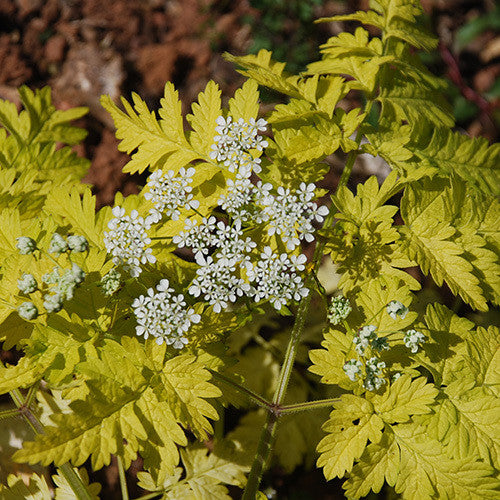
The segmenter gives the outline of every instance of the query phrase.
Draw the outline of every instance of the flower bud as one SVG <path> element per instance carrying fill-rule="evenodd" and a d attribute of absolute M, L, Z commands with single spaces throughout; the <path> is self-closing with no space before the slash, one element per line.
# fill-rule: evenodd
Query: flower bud
<path fill-rule="evenodd" d="M 36 280 L 32 274 L 30 274 L 24 273 L 18 281 L 17 280 L 19 291 L 20 289 L 21 293 L 28 294 L 33 292 L 37 289 L 38 285 Z"/>
<path fill-rule="evenodd" d="M 21 254 L 25 255 L 33 253 L 33 251 L 37 248 L 35 240 L 29 237 L 23 237 L 25 236 L 16 238 L 16 247 L 19 251 Z"/>
<path fill-rule="evenodd" d="M 35 319 L 38 315 L 38 310 L 36 306 L 31 302 L 23 302 L 17 309 L 18 313 L 20 317 L 27 320 L 31 320 Z"/>

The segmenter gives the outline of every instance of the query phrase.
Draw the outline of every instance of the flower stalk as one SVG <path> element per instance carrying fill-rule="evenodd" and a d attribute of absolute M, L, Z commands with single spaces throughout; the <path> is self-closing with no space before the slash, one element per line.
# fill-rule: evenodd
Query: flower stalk
<path fill-rule="evenodd" d="M 274 439 L 276 433 L 279 417 L 282 413 L 270 411 L 267 416 L 259 441 L 257 450 L 243 495 L 241 500 L 255 500 L 265 467 L 270 458 Z M 278 385 L 273 398 L 273 406 L 279 406 L 284 400 L 292 372 L 297 351 L 311 301 L 311 292 L 300 301 L 295 323 L 293 327 L 279 378 Z M 318 271 L 326 244 L 325 240 L 318 241 L 313 257 L 313 268 L 306 278 L 305 286 L 310 289 L 314 283 L 314 276 Z M 349 153 L 337 190 L 342 186 L 346 185 L 351 174 L 354 163 L 359 151 L 358 147 Z M 325 219 L 324 228 L 329 228 L 334 223 L 335 207 L 332 205 Z M 361 125 L 357 132 L 356 142 L 359 147 L 362 137 Z M 369 114 L 373 102 L 369 101 L 366 106 L 365 117 Z"/>

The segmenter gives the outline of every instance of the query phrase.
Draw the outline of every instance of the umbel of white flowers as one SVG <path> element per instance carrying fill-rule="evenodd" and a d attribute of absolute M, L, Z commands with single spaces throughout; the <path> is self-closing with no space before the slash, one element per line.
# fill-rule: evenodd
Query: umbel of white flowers
<path fill-rule="evenodd" d="M 365 325 L 356 334 L 353 339 L 354 349 L 361 359 L 350 359 L 344 364 L 343 369 L 347 377 L 354 382 L 363 376 L 363 368 L 364 372 L 363 386 L 370 391 L 377 391 L 386 381 L 385 375 L 386 363 L 375 356 L 369 355 L 391 349 L 386 337 L 378 337 L 375 325 Z M 416 353 L 420 345 L 425 342 L 425 337 L 421 332 L 411 329 L 406 332 L 404 338 L 404 344 L 412 353 Z M 387 304 L 386 309 L 391 318 L 395 320 L 399 318 L 404 319 L 409 312 L 408 308 L 398 301 L 393 300 Z M 343 309 L 346 309 L 346 298 L 341 303 Z"/>
<path fill-rule="evenodd" d="M 113 207 L 113 217 L 103 240 L 116 265 L 121 264 L 134 277 L 140 276 L 142 265 L 155 262 L 147 232 L 151 226 L 167 218 L 177 220 L 185 213 L 184 227 L 171 241 L 180 248 L 185 247 L 193 251 L 198 268 L 187 293 L 208 303 L 217 314 L 226 309 L 240 297 L 248 297 L 256 302 L 267 301 L 278 311 L 294 300 L 298 301 L 309 293 L 299 273 L 305 269 L 306 256 L 285 253 L 276 253 L 268 245 L 256 252 L 258 244 L 245 234 L 245 228 L 263 224 L 269 236 L 279 237 L 289 253 L 294 251 L 303 239 L 308 242 L 314 241 L 314 222 L 322 223 L 329 210 L 325 206 L 318 207 L 313 201 L 315 185 L 303 183 L 294 191 L 282 186 L 275 188 L 269 183 L 251 182 L 250 176 L 261 172 L 259 155 L 269 143 L 258 133 L 266 131 L 267 123 L 264 119 L 246 121 L 242 119 L 236 121 L 220 116 L 216 121 L 215 134 L 210 158 L 232 174 L 227 181 L 225 193 L 220 196 L 217 204 L 229 216 L 229 223 L 217 220 L 215 216 L 193 217 L 200 204 L 193 194 L 192 181 L 196 172 L 193 167 L 181 168 L 179 172 L 156 170 L 148 179 L 144 196 L 153 206 L 145 219 L 134 209 L 128 216 L 122 207 Z M 148 289 L 148 294 L 137 298 L 133 306 L 138 322 L 137 333 L 146 337 L 150 335 L 180 348 L 187 343 L 185 321 L 169 323 L 166 319 L 151 321 L 166 314 L 181 315 L 190 308 L 172 309 L 169 301 L 185 301 L 185 297 L 164 291 L 160 281 L 161 290 Z M 158 293 L 167 304 L 160 306 L 167 308 L 156 311 Z M 199 318 L 193 312 L 189 317 Z M 106 283 L 116 282 L 108 279 Z"/>

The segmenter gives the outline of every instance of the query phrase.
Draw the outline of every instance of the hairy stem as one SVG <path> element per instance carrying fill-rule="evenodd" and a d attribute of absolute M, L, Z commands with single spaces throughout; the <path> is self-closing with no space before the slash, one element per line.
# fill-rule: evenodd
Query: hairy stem
<path fill-rule="evenodd" d="M 241 500 L 254 500 L 260 485 L 264 469 L 271 455 L 272 448 L 280 413 L 276 412 L 283 402 L 290 379 L 298 347 L 310 306 L 312 292 L 301 300 L 286 352 L 284 361 L 281 369 L 277 388 L 273 398 L 273 404 L 267 416 L 259 441 L 257 450 L 243 495 Z M 362 136 L 361 125 L 357 133 L 356 140 L 357 148 L 349 153 L 337 190 L 342 186 L 346 185 L 351 173 L 354 162 L 359 152 L 359 146 Z M 326 241 L 322 240 L 317 242 L 313 258 L 313 268 L 305 280 L 305 286 L 312 290 L 314 283 L 314 276 L 319 268 L 325 247 Z M 325 220 L 324 227 L 329 229 L 334 221 L 335 208 L 332 204 L 328 215 Z M 368 101 L 365 111 L 367 116 L 371 109 L 372 101 Z"/>
<path fill-rule="evenodd" d="M 336 398 L 334 399 L 329 399 L 319 400 L 289 405 L 286 405 L 279 407 L 279 411 L 280 415 L 295 413 L 303 411 L 312 410 L 327 407 L 331 407 L 334 403 L 340 400 Z"/>
<path fill-rule="evenodd" d="M 265 408 L 271 411 L 274 405 L 268 401 L 264 398 L 226 376 L 219 373 L 215 371 L 209 369 L 213 377 L 225 383 L 230 386 L 238 392 L 244 394 L 249 400 L 253 402 L 257 405 L 261 407 Z"/>
<path fill-rule="evenodd" d="M 43 426 L 35 414 L 34 414 L 18 389 L 13 389 L 10 394 L 17 408 L 17 413 L 22 415 L 35 434 L 43 434 Z M 71 488 L 77 500 L 92 500 L 92 497 L 83 483 L 81 479 L 69 463 L 66 463 L 58 467 L 58 469 L 66 480 Z"/>

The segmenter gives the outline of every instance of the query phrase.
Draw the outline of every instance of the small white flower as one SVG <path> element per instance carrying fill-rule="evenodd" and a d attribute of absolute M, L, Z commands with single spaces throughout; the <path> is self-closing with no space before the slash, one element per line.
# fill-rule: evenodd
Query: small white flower
<path fill-rule="evenodd" d="M 300 301 L 304 297 L 308 295 L 309 291 L 304 285 L 301 277 L 296 274 L 296 271 L 304 269 L 303 265 L 306 260 L 305 256 L 296 257 L 292 260 L 284 253 L 280 255 L 273 253 L 271 247 L 266 246 L 261 254 L 261 260 L 255 264 L 248 262 L 246 264 L 246 273 L 248 278 L 254 287 L 253 291 L 255 301 L 268 300 L 276 310 L 280 310 L 281 308 L 292 300 Z"/>
<path fill-rule="evenodd" d="M 214 312 L 218 313 L 227 308 L 230 302 L 234 303 L 237 299 L 250 291 L 250 285 L 235 275 L 237 259 L 220 256 L 215 262 L 212 256 L 205 257 L 200 253 L 196 255 L 196 262 L 200 267 L 197 271 L 197 275 L 188 290 L 191 295 L 195 297 L 202 295 L 204 299 L 213 307 Z"/>
<path fill-rule="evenodd" d="M 332 298 L 328 313 L 328 318 L 329 322 L 333 325 L 337 325 L 348 316 L 352 309 L 352 308 L 348 299 L 341 295 Z"/>
<path fill-rule="evenodd" d="M 88 248 L 88 243 L 87 239 L 83 236 L 77 235 L 71 235 L 67 237 L 67 242 L 69 249 L 73 252 L 85 252 Z"/>
<path fill-rule="evenodd" d="M 375 357 L 373 357 L 366 361 L 365 369 L 366 373 L 366 378 L 364 382 L 364 386 L 367 390 L 372 391 L 378 390 L 382 385 L 386 383 L 385 379 L 383 377 L 383 371 L 386 367 L 385 362 L 381 361 Z"/>
<path fill-rule="evenodd" d="M 420 344 L 423 344 L 425 342 L 426 338 L 422 333 L 414 329 L 410 329 L 405 333 L 404 340 L 405 346 L 410 349 L 411 353 L 415 353 L 418 351 Z"/>
<path fill-rule="evenodd" d="M 351 359 L 344 364 L 343 369 L 345 373 L 350 380 L 354 382 L 357 380 L 357 376 L 361 373 L 362 364 L 359 360 L 353 359 Z"/>
<path fill-rule="evenodd" d="M 20 254 L 26 255 L 29 254 L 33 253 L 33 252 L 37 247 L 35 240 L 29 237 L 25 237 L 24 236 L 16 238 L 16 248 L 19 250 Z"/>
<path fill-rule="evenodd" d="M 257 121 L 253 118 L 246 122 L 241 117 L 236 123 L 229 115 L 226 119 L 220 115 L 216 120 L 216 123 L 214 141 L 211 148 L 210 158 L 224 164 L 230 172 L 237 172 L 243 177 L 249 177 L 253 171 L 257 173 L 261 172 L 260 159 L 251 154 L 249 150 L 263 151 L 264 148 L 268 146 L 268 141 L 258 135 L 259 131 L 265 131 L 267 123 L 262 118 Z"/>
<path fill-rule="evenodd" d="M 327 207 L 319 207 L 314 203 L 310 201 L 314 196 L 314 184 L 309 184 L 301 183 L 298 190 L 293 194 L 288 188 L 278 187 L 276 196 L 268 194 L 260 199 L 260 203 L 263 208 L 263 220 L 268 223 L 268 235 L 280 235 L 288 250 L 292 251 L 300 244 L 300 240 L 304 240 L 311 243 L 314 239 L 313 234 L 315 230 L 312 221 L 323 222 L 323 216 L 328 213 Z"/>
<path fill-rule="evenodd" d="M 399 318 L 404 320 L 409 311 L 409 309 L 400 302 L 395 300 L 391 300 L 386 307 L 387 312 L 394 321 L 399 317 Z"/>
<path fill-rule="evenodd" d="M 184 231 L 173 237 L 172 241 L 181 248 L 185 246 L 187 247 L 191 247 L 194 253 L 208 254 L 211 247 L 213 247 L 216 243 L 216 238 L 214 234 L 216 226 L 216 219 L 212 215 L 211 217 L 202 219 L 201 223 L 198 224 L 196 220 L 186 219 L 185 223 Z"/>
<path fill-rule="evenodd" d="M 146 339 L 151 336 L 156 338 L 156 342 L 160 345 L 164 342 L 179 350 L 189 343 L 186 335 L 191 325 L 201 322 L 201 316 L 195 313 L 193 308 L 186 308 L 186 303 L 182 294 L 176 296 L 167 279 L 162 279 L 156 287 L 156 291 L 152 288 L 148 288 L 147 295 L 142 295 L 135 299 L 132 304 L 137 321 L 136 334 Z"/>
<path fill-rule="evenodd" d="M 32 274 L 24 273 L 18 281 L 17 280 L 19 290 L 24 294 L 28 294 L 34 292 L 39 287 L 35 278 Z"/>
<path fill-rule="evenodd" d="M 54 233 L 49 245 L 48 252 L 51 253 L 59 254 L 67 251 L 68 249 L 68 244 L 64 238 L 59 234 L 58 233 Z"/>
<path fill-rule="evenodd" d="M 101 279 L 100 284 L 102 288 L 104 295 L 108 296 L 112 295 L 118 291 L 121 285 L 121 274 L 115 269 L 111 269 L 109 273 L 108 273 Z"/>
<path fill-rule="evenodd" d="M 145 199 L 153 201 L 154 208 L 149 211 L 148 221 L 155 223 L 160 221 L 163 215 L 170 217 L 174 222 L 178 220 L 182 209 L 198 209 L 200 204 L 198 200 L 193 199 L 192 188 L 189 184 L 192 183 L 195 172 L 194 168 L 190 167 L 186 170 L 183 166 L 179 171 L 179 175 L 175 177 L 175 173 L 172 169 L 165 173 L 160 169 L 152 173 L 147 182 L 148 192 L 144 194 Z"/>
<path fill-rule="evenodd" d="M 145 221 L 144 218 L 139 216 L 137 210 L 132 210 L 130 216 L 125 214 L 125 210 L 121 207 L 115 206 L 112 211 L 114 218 L 109 221 L 108 226 L 110 231 L 104 233 L 104 242 L 107 252 L 111 254 L 115 265 L 123 264 L 133 277 L 137 277 L 142 271 L 140 264 L 155 263 L 156 259 L 152 254 L 152 248 L 147 248 L 151 241 L 147 234 L 149 227 L 149 221 Z"/>
<path fill-rule="evenodd" d="M 43 305 L 47 312 L 49 313 L 53 312 L 57 312 L 61 310 L 63 306 L 63 299 L 61 295 L 56 293 L 57 294 L 45 294 L 44 299 Z"/>
<path fill-rule="evenodd" d="M 17 309 L 18 313 L 20 317 L 27 320 L 31 320 L 35 319 L 38 315 L 38 310 L 36 306 L 31 302 L 23 302 Z"/>
<path fill-rule="evenodd" d="M 355 349 L 358 354 L 363 355 L 368 347 L 370 343 L 370 341 L 377 338 L 375 331 L 377 326 L 371 325 L 367 325 L 360 329 L 355 337 L 354 336 L 353 342 L 355 345 Z"/>

